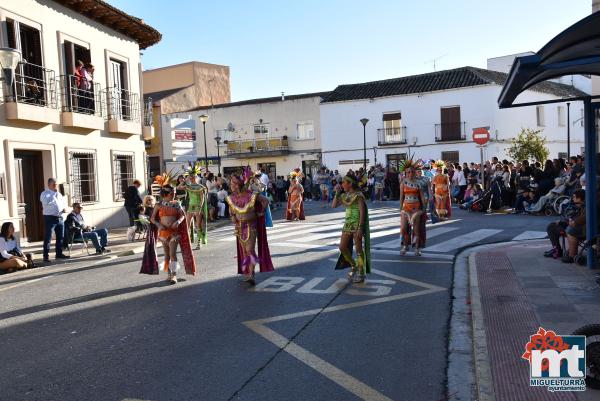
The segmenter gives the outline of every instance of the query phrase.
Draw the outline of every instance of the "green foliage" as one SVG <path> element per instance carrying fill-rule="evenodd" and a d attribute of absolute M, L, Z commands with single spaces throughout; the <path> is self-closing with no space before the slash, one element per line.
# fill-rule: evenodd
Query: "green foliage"
<path fill-rule="evenodd" d="M 511 144 L 507 151 L 508 154 L 516 163 L 525 160 L 532 160 L 541 162 L 543 164 L 549 155 L 549 150 L 546 146 L 546 138 L 542 136 L 542 130 L 534 130 L 526 128 L 521 130 L 517 137 L 511 139 Z"/>

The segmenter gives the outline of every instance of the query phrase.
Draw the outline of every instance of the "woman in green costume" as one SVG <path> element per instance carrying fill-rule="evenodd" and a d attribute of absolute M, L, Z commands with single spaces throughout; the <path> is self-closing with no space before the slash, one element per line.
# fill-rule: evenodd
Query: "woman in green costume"
<path fill-rule="evenodd" d="M 197 161 L 193 166 L 190 162 L 189 167 L 186 171 L 186 182 L 182 189 L 185 189 L 187 203 L 186 218 L 190 232 L 190 237 L 192 244 L 195 237 L 197 242 L 197 249 L 199 249 L 201 244 L 207 244 L 207 231 L 208 207 L 207 196 L 208 192 L 206 187 L 198 182 L 198 178 L 201 173 L 201 166 Z M 192 219 L 195 224 L 191 225 Z"/>
<path fill-rule="evenodd" d="M 370 273 L 371 258 L 370 253 L 370 236 L 368 210 L 365 197 L 360 190 L 358 179 L 351 175 L 346 175 L 342 181 L 341 188 L 339 184 L 335 187 L 335 194 L 332 207 L 335 208 L 342 204 L 346 209 L 345 222 L 342 231 L 339 247 L 341 254 L 336 265 L 336 269 L 343 269 L 347 267 L 352 268 L 347 277 L 354 283 L 360 283 L 364 282 L 366 273 Z M 353 246 L 355 247 L 357 258 L 353 259 Z M 340 193 L 343 187 L 344 193 Z"/>

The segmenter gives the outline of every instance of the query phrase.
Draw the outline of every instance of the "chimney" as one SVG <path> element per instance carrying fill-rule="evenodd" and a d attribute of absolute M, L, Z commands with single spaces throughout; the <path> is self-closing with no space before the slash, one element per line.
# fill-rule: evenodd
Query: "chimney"
<path fill-rule="evenodd" d="M 284 101 L 285 101 L 285 93 L 283 92 L 281 92 L 281 100 Z M 600 5 L 600 0 L 598 0 L 599 2 Z"/>

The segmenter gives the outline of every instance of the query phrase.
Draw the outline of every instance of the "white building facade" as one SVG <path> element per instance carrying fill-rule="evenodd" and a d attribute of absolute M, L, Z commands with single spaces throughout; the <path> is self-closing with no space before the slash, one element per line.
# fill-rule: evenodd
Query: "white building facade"
<path fill-rule="evenodd" d="M 163 142 L 165 152 L 174 156 L 172 160 L 167 160 L 167 166 L 180 171 L 188 161 L 200 161 L 203 165 L 205 158 L 204 127 L 200 120 L 201 115 L 209 116 L 206 125 L 206 153 L 210 171 L 216 174 L 219 169 L 219 159 L 221 173 L 228 174 L 238 171 L 241 167 L 249 166 L 253 169 L 261 168 L 273 178 L 277 176 L 284 176 L 297 167 L 308 173 L 316 172 L 320 164 L 321 150 L 320 115 L 320 101 L 329 92 L 323 92 L 243 101 L 199 108 L 187 112 L 170 114 L 162 117 L 162 133 L 171 132 L 171 140 Z"/>
<path fill-rule="evenodd" d="M 79 202 L 85 204 L 85 217 L 88 224 L 106 227 L 126 226 L 127 218 L 123 206 L 124 191 L 136 177 L 143 180 L 145 173 L 145 156 L 142 135 L 142 107 L 140 99 L 140 49 L 148 47 L 161 40 L 160 32 L 100 0 L 83 0 L 78 2 L 29 0 L 3 0 L 0 4 L 0 39 L 2 47 L 17 48 L 22 54 L 22 63 L 17 67 L 13 86 L 2 84 L 0 104 L 0 220 L 13 222 L 22 239 L 33 241 L 43 238 L 43 219 L 39 196 L 50 177 L 56 178 L 69 203 Z M 93 81 L 84 81 L 74 75 L 77 60 L 94 65 Z"/>
<path fill-rule="evenodd" d="M 343 172 L 363 165 L 363 127 L 360 120 L 366 117 L 369 121 L 366 126 L 367 165 L 379 164 L 396 167 L 399 161 L 411 155 L 424 159 L 442 159 L 453 162 L 479 162 L 481 149 L 472 141 L 472 129 L 480 127 L 489 127 L 491 139 L 484 149 L 484 159 L 490 159 L 496 155 L 500 160 L 509 158 L 506 152 L 510 142 L 523 128 L 542 129 L 552 158 L 567 155 L 567 105 L 563 103 L 500 110 L 496 103 L 506 74 L 469 67 L 456 69 L 415 76 L 355 85 L 343 85 L 335 89 L 321 104 L 321 123 L 323 163 L 329 167 Z M 528 90 L 519 97 L 518 102 L 549 100 L 583 93 L 572 87 L 555 83 L 545 83 L 532 90 Z M 570 121 L 571 154 L 579 154 L 583 145 L 583 104 L 574 101 L 569 107 Z"/>

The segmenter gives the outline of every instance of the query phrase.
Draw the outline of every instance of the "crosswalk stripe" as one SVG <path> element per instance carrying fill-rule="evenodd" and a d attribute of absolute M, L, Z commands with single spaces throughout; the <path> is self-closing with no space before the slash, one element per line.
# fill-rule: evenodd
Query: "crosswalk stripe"
<path fill-rule="evenodd" d="M 427 239 L 434 238 L 438 236 L 446 234 L 453 231 L 458 230 L 458 228 L 452 227 L 440 227 L 438 228 L 431 229 L 426 232 Z M 374 248 L 393 249 L 399 249 L 401 244 L 400 238 L 397 238 L 383 243 L 377 244 L 373 246 Z"/>
<path fill-rule="evenodd" d="M 524 231 L 524 232 L 513 238 L 512 241 L 518 241 L 536 239 L 543 239 L 547 237 L 547 233 L 544 231 Z"/>
<path fill-rule="evenodd" d="M 434 245 L 430 247 L 426 247 L 427 252 L 447 252 L 452 251 L 477 242 L 481 241 L 486 238 L 502 232 L 504 230 L 496 229 L 480 229 L 475 231 L 464 234 L 450 239 L 441 243 Z"/>

